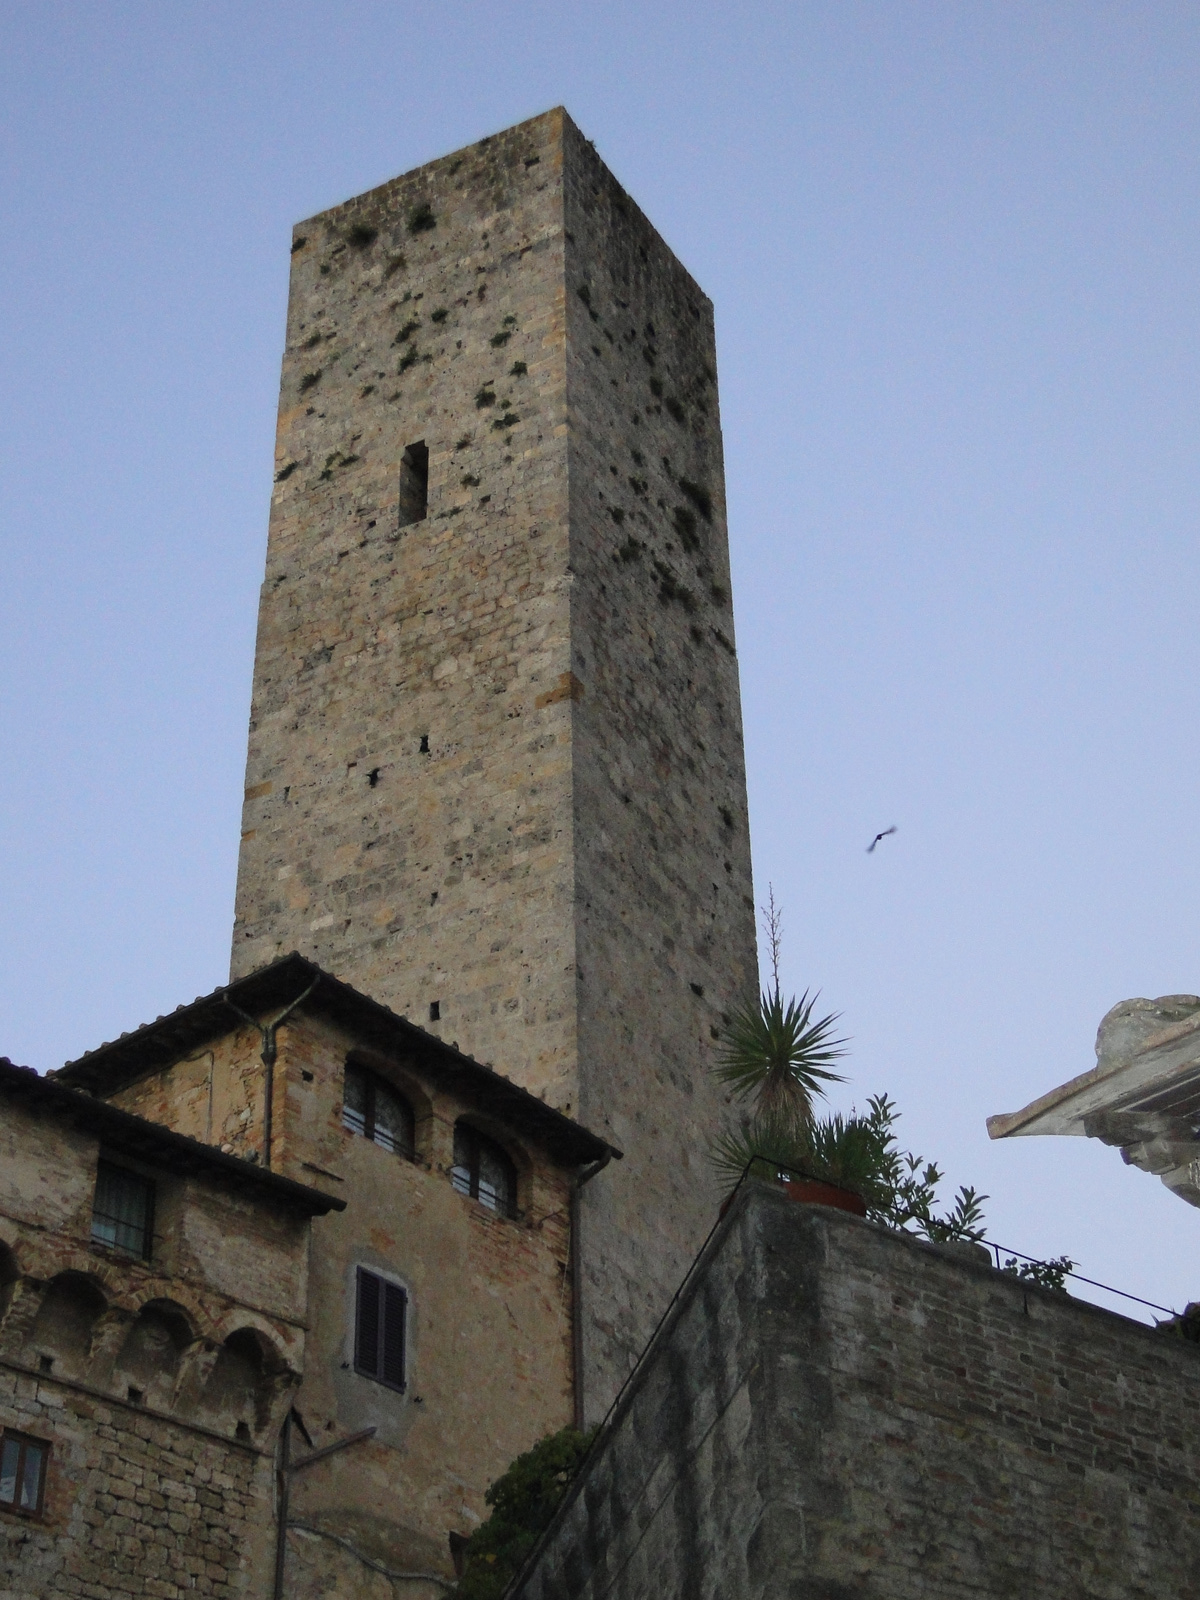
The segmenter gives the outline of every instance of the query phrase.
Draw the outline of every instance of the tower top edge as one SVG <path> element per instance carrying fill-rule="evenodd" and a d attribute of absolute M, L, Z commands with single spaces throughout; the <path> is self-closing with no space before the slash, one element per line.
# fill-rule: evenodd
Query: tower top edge
<path fill-rule="evenodd" d="M 713 310 L 711 298 L 663 237 L 658 228 L 609 167 L 563 105 L 559 105 L 408 170 L 293 224 L 293 241 L 298 241 L 316 226 L 335 231 L 359 223 L 373 223 L 376 215 L 395 204 L 418 203 L 433 196 L 465 163 L 487 157 L 509 168 L 551 155 L 559 184 L 564 182 L 568 172 L 585 177 L 597 196 L 603 191 L 614 208 L 663 248 L 711 317 Z"/>
<path fill-rule="evenodd" d="M 424 175 L 439 176 L 440 171 L 503 141 L 514 145 L 531 136 L 539 142 L 561 145 L 566 127 L 582 139 L 577 126 L 563 106 L 559 105 L 482 137 L 454 150 L 408 169 L 372 187 L 300 220 L 293 225 L 293 231 L 327 222 L 386 201 L 392 191 L 411 185 Z"/>

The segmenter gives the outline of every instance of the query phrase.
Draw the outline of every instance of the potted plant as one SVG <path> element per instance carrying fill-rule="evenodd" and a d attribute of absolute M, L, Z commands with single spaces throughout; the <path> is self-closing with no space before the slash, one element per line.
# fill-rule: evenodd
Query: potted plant
<path fill-rule="evenodd" d="M 815 1118 L 812 1100 L 824 1094 L 826 1083 L 844 1081 L 831 1065 L 844 1054 L 845 1040 L 834 1036 L 838 1013 L 813 1019 L 816 994 L 783 1002 L 779 977 L 781 918 L 772 893 L 765 919 L 772 960 L 773 985 L 731 1017 L 715 1071 L 737 1099 L 750 1103 L 740 1123 L 730 1126 L 711 1144 L 710 1155 L 732 1191 L 748 1172 L 778 1183 L 795 1200 L 834 1206 L 939 1243 L 983 1239 L 982 1196 L 969 1186 L 962 1186 L 949 1213 L 938 1215 L 935 1209 L 942 1174 L 936 1165 L 898 1147 L 894 1130 L 897 1111 L 886 1095 L 871 1096 L 866 1113 Z"/>
<path fill-rule="evenodd" d="M 740 1128 L 727 1130 L 714 1144 L 712 1153 L 715 1164 L 733 1186 L 748 1172 L 780 1183 L 789 1197 L 802 1202 L 828 1205 L 866 1217 L 869 1207 L 882 1204 L 886 1197 L 879 1177 L 885 1153 L 876 1124 L 868 1117 L 836 1115 L 823 1119 L 811 1119 L 801 1126 L 777 1117 L 753 1117 Z"/>
<path fill-rule="evenodd" d="M 816 995 L 783 1002 L 777 972 L 774 987 L 735 1013 L 729 1025 L 716 1073 L 740 1099 L 754 1101 L 752 1114 L 719 1137 L 712 1150 L 713 1160 L 734 1185 L 748 1170 L 781 1183 L 793 1199 L 833 1205 L 865 1216 L 874 1148 L 868 1125 L 858 1117 L 815 1120 L 812 1107 L 813 1097 L 824 1093 L 825 1082 L 842 1081 L 831 1065 L 843 1052 L 844 1040 L 834 1037 L 836 1014 L 813 1019 Z"/>

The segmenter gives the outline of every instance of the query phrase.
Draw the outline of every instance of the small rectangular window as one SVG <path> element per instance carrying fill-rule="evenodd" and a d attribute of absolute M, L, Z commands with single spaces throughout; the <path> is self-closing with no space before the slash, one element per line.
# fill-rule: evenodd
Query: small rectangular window
<path fill-rule="evenodd" d="M 47 1466 L 50 1446 L 47 1442 L 5 1430 L 0 1436 L 0 1507 L 37 1516 L 42 1510 Z"/>
<path fill-rule="evenodd" d="M 148 1260 L 151 1253 L 154 1185 L 148 1180 L 102 1159 L 98 1164 L 91 1232 L 92 1240 Z"/>
<path fill-rule="evenodd" d="M 354 1366 L 356 1371 L 400 1392 L 405 1389 L 405 1325 L 407 1297 L 403 1289 L 378 1275 L 360 1267 L 357 1271 L 357 1293 Z"/>
<path fill-rule="evenodd" d="M 399 491 L 399 528 L 426 518 L 428 506 L 428 450 L 424 441 L 419 441 L 406 447 L 401 460 Z"/>

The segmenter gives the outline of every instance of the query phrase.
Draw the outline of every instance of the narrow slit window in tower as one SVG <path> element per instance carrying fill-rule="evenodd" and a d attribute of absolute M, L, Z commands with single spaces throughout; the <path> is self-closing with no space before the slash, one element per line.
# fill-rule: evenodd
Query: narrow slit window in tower
<path fill-rule="evenodd" d="M 401 459 L 399 493 L 399 527 L 404 527 L 426 518 L 428 505 L 428 449 L 423 440 L 406 446 Z"/>

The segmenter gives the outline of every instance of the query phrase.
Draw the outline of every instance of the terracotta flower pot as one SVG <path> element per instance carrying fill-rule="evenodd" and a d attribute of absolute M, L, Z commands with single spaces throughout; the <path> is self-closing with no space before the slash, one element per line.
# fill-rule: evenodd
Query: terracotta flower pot
<path fill-rule="evenodd" d="M 842 1209 L 860 1217 L 866 1217 L 867 1206 L 861 1196 L 851 1191 L 820 1181 L 804 1179 L 782 1179 L 782 1187 L 791 1199 L 804 1203 L 817 1204 Z"/>

